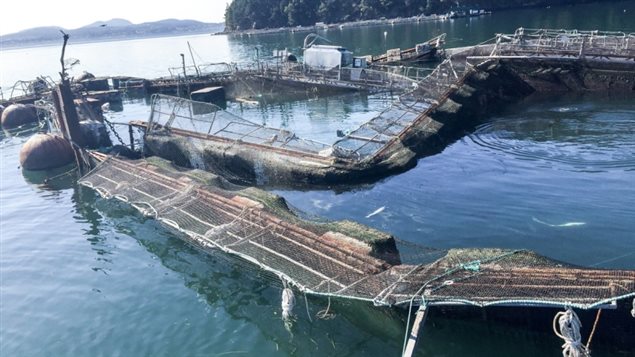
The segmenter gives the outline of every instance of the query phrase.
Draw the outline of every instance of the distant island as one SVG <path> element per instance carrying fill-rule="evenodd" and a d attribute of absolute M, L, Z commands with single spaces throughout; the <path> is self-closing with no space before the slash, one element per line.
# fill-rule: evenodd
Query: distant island
<path fill-rule="evenodd" d="M 422 15 L 445 14 L 451 11 L 487 10 L 491 11 L 524 7 L 550 6 L 594 2 L 607 2 L 616 0 L 233 0 L 226 9 L 225 16 L 225 28 L 227 32 L 244 30 L 302 26 L 310 26 L 320 22 L 327 24 L 386 18 L 410 17 Z"/>
<path fill-rule="evenodd" d="M 61 43 L 61 35 L 60 30 L 69 34 L 73 42 L 87 42 L 168 36 L 173 35 L 211 33 L 222 31 L 224 27 L 224 23 L 207 23 L 191 20 L 183 20 L 169 19 L 153 22 L 134 24 L 124 19 L 112 19 L 108 21 L 100 21 L 75 29 L 64 29 L 60 27 L 38 27 L 11 34 L 0 36 L 0 43 L 3 49 L 7 48 L 26 47 L 50 44 Z"/>

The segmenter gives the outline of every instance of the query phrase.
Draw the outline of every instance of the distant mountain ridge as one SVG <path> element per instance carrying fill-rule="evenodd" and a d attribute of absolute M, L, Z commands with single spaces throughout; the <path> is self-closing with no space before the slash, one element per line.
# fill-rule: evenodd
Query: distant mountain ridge
<path fill-rule="evenodd" d="M 125 19 L 117 18 L 113 18 L 113 19 L 106 21 L 97 21 L 91 24 L 81 27 L 84 28 L 88 28 L 92 27 L 105 26 L 118 27 L 134 25 L 133 23 Z"/>
<path fill-rule="evenodd" d="M 149 22 L 138 24 L 134 24 L 124 19 L 116 18 L 106 21 L 98 21 L 76 29 L 66 29 L 54 26 L 32 28 L 12 34 L 0 36 L 0 43 L 3 48 L 35 46 L 61 42 L 61 31 L 69 34 L 72 42 L 86 42 L 110 40 L 170 36 L 168 35 L 211 33 L 222 31 L 224 27 L 224 23 L 208 23 L 192 20 L 167 19 L 154 22 Z"/>

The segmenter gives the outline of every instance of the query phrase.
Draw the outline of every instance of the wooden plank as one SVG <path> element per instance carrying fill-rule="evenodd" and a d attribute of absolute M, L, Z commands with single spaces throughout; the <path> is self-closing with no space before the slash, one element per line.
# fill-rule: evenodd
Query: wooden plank
<path fill-rule="evenodd" d="M 419 335 L 419 330 L 423 325 L 427 316 L 428 307 L 422 305 L 416 313 L 416 317 L 405 348 L 403 353 L 403 357 L 410 357 L 413 355 Z"/>

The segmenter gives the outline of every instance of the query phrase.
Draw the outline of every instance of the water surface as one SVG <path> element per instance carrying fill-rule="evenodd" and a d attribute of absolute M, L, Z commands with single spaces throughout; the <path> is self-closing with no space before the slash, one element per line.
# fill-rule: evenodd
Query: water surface
<path fill-rule="evenodd" d="M 405 325 L 404 314 L 359 303 L 332 300 L 330 309 L 337 315 L 333 320 L 318 320 L 314 315 L 329 304 L 327 300 L 308 298 L 309 320 L 303 298 L 298 295 L 297 322 L 289 332 L 279 319 L 281 283 L 254 267 L 218 254 L 205 254 L 184 244 L 177 235 L 126 205 L 97 198 L 92 191 L 75 186 L 73 173 L 42 183 L 43 177 L 64 173 L 64 169 L 41 175 L 24 174 L 18 163 L 18 150 L 28 136 L 0 135 L 0 356 L 106 356 L 155 355 L 159 356 L 310 355 L 384 356 L 400 354 Z M 403 240 L 435 248 L 484 247 L 531 249 L 552 258 L 585 266 L 635 269 L 635 125 L 635 105 L 632 97 L 566 95 L 529 98 L 490 117 L 438 155 L 420 159 L 414 170 L 357 188 L 314 191 L 278 191 L 295 207 L 314 215 L 334 219 L 351 219 L 389 232 Z M 511 32 L 518 27 L 567 27 L 635 30 L 633 1 L 560 8 L 534 9 L 452 21 L 329 31 L 328 37 L 360 53 L 378 53 L 387 48 L 406 47 L 445 31 L 452 46 L 482 42 L 497 32 Z M 259 36 L 195 36 L 82 44 L 70 43 L 67 54 L 82 61 L 72 72 L 87 70 L 99 75 L 132 75 L 148 77 L 167 75 L 167 67 L 180 66 L 180 53 L 186 53 L 189 40 L 197 56 L 208 62 L 253 59 L 255 44 L 263 49 L 300 48 L 304 34 L 276 34 Z M 427 324 L 418 353 L 427 356 L 485 356 L 513 354 L 517 356 L 559 355 L 561 343 L 547 326 L 537 333 L 526 328 L 447 319 L 433 314 Z M 391 95 L 352 95 L 256 106 L 230 104 L 229 110 L 256 122 L 297 131 L 299 136 L 332 143 L 336 131 L 354 128 L 390 104 Z M 1 50 L 0 83 L 4 91 L 17 80 L 58 73 L 59 47 Z M 108 114 L 111 120 L 121 122 L 148 118 L 149 108 L 143 99 L 124 102 L 124 111 Z M 616 356 L 614 347 L 593 343 L 594 356 Z M 380 214 L 365 218 L 379 207 L 386 207 Z"/>

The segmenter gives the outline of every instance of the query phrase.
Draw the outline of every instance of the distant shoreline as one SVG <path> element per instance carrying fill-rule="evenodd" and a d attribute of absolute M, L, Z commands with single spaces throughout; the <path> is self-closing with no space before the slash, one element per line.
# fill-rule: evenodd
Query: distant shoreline
<path fill-rule="evenodd" d="M 71 34 L 68 45 L 107 42 L 114 42 L 132 40 L 137 40 L 170 37 L 176 37 L 192 35 L 208 35 L 209 31 L 200 30 L 202 31 L 170 33 L 151 35 L 133 35 L 124 37 L 120 36 L 109 37 L 88 39 L 84 38 L 77 40 L 73 40 L 73 36 Z M 49 47 L 59 45 L 61 48 L 62 40 L 61 34 L 59 40 L 43 41 L 33 41 L 35 42 L 16 45 L 5 45 L 4 43 L 0 43 L 0 50 L 13 50 L 27 48 Z"/>
<path fill-rule="evenodd" d="M 343 29 L 348 28 L 353 28 L 370 26 L 387 25 L 402 24 L 422 22 L 437 21 L 446 20 L 446 15 L 440 15 L 434 14 L 427 16 L 423 15 L 408 17 L 400 17 L 388 19 L 383 19 L 365 20 L 328 24 L 316 23 L 315 25 L 309 26 L 286 27 L 263 29 L 255 29 L 232 31 L 223 31 L 211 34 L 212 36 L 221 35 L 250 35 L 269 34 L 289 32 L 293 33 L 302 32 L 309 32 L 317 30 L 321 30 L 335 28 Z M 491 12 L 486 13 L 491 15 Z"/>

